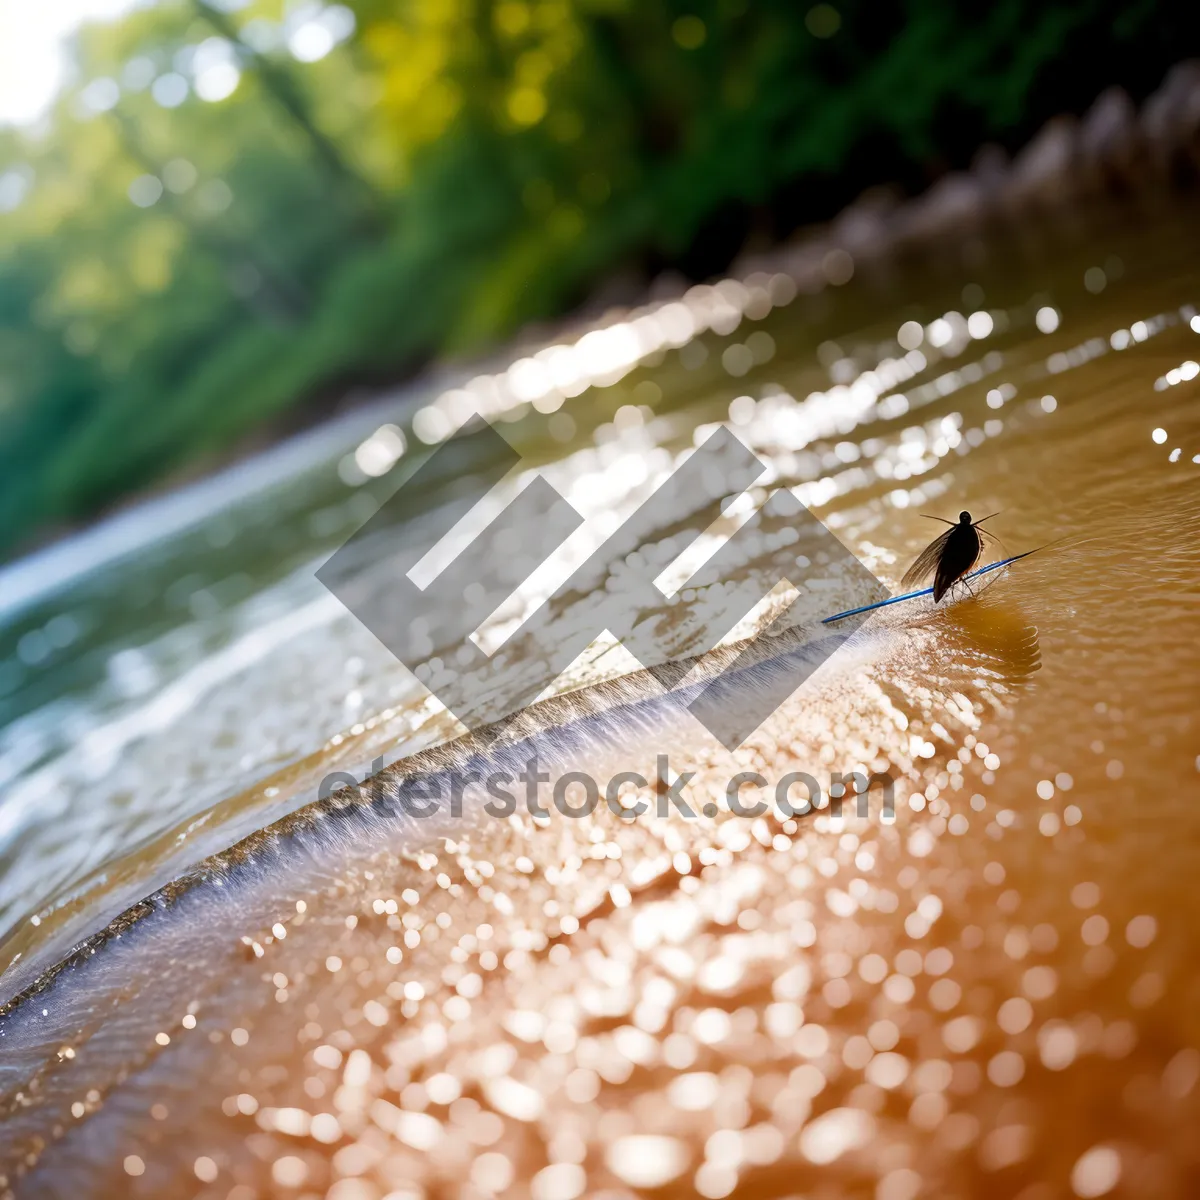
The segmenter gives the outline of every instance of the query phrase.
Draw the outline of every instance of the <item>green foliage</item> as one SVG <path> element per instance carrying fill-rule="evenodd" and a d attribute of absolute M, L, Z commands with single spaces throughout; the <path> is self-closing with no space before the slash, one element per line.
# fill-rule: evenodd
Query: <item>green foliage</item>
<path fill-rule="evenodd" d="M 575 302 L 608 271 L 627 263 L 693 262 L 708 223 L 732 207 L 782 233 L 799 220 L 831 215 L 845 193 L 946 152 L 947 127 L 961 152 L 986 136 L 1023 137 L 1058 104 L 1085 104 L 1139 47 L 1169 62 L 1171 18 L 1149 6 L 1004 0 L 973 13 L 932 0 L 883 7 L 858 0 L 812 7 L 771 0 L 358 0 L 320 16 L 342 41 L 314 62 L 313 35 L 285 25 L 278 1 L 162 0 L 78 36 L 79 82 L 62 96 L 43 130 L 0 134 L 0 549 L 18 547 L 229 446 L 351 378 L 392 378 L 444 352 L 473 352 Z M 1060 83 L 1084 45 L 1092 68 L 1076 97 Z"/>

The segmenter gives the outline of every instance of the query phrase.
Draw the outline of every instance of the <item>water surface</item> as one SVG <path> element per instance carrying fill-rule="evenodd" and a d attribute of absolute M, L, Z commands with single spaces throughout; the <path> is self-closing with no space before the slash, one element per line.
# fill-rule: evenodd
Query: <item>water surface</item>
<path fill-rule="evenodd" d="M 0 1161 L 19 1195 L 386 1196 L 651 1190 L 677 1195 L 1014 1196 L 1194 1195 L 1200 1042 L 1193 905 L 1197 851 L 1200 469 L 1200 241 L 1186 217 L 1161 210 L 949 246 L 921 263 L 864 262 L 846 287 L 792 286 L 778 273 L 688 295 L 693 325 L 638 365 L 600 355 L 591 367 L 606 385 L 533 405 L 487 379 L 427 405 L 426 433 L 481 396 L 527 459 L 500 497 L 541 471 L 587 520 L 583 541 L 563 554 L 560 578 L 720 421 L 770 464 L 770 477 L 713 530 L 713 546 L 776 487 L 788 486 L 890 587 L 937 528 L 920 513 L 995 512 L 996 557 L 1046 545 L 972 598 L 882 612 L 732 755 L 678 713 L 625 739 L 601 723 L 570 752 L 598 777 L 652 766 L 659 752 L 695 776 L 685 794 L 718 815 L 623 822 L 601 808 L 589 819 L 410 822 L 365 803 L 312 810 L 321 778 L 384 760 L 392 786 L 462 730 L 315 581 L 314 570 L 400 482 L 417 442 L 390 471 L 366 481 L 332 437 L 327 458 L 10 614 L 0 642 L 0 830 L 3 987 Z M 741 819 L 723 801 L 732 773 L 891 771 L 898 812 Z M 593 689 L 533 711 L 521 729 L 553 754 L 555 731 L 652 692 L 596 692 L 633 665 L 600 644 L 557 687 Z M 782 530 L 766 529 L 739 572 L 771 584 L 797 555 Z M 690 653 L 687 591 L 655 616 L 679 653 Z M 487 636 L 499 642 L 546 579 L 498 614 Z M 358 457 L 373 470 L 386 434 Z M 789 601 L 775 593 L 761 623 Z"/>

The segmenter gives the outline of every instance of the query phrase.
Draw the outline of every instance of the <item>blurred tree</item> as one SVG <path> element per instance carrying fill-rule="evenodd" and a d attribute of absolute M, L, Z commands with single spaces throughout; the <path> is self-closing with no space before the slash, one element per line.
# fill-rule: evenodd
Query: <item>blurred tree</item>
<path fill-rule="evenodd" d="M 237 52 L 239 58 L 254 71 L 264 90 L 301 132 L 311 147 L 315 161 L 328 177 L 331 192 L 340 203 L 345 203 L 354 219 L 367 219 L 375 227 L 381 219 L 383 206 L 374 190 L 345 160 L 337 147 L 318 126 L 291 70 L 279 60 L 257 51 L 242 38 L 237 26 L 227 13 L 206 0 L 192 0 L 193 7 Z"/>
<path fill-rule="evenodd" d="M 471 351 L 574 303 L 617 265 L 676 266 L 700 275 L 721 269 L 754 227 L 780 237 L 803 221 L 827 218 L 865 186 L 892 178 L 919 188 L 932 170 L 963 163 L 985 137 L 1018 144 L 1055 111 L 1082 108 L 1112 81 L 1145 94 L 1197 28 L 1193 10 L 1104 0 L 1006 0 L 972 11 L 929 0 L 880 7 L 861 0 L 795 5 L 785 0 L 316 0 L 158 0 L 77 36 L 78 76 L 39 129 L 0 129 L 0 548 L 27 544 L 56 525 L 75 521 L 289 413 L 317 414 L 346 381 L 392 379 L 444 351 Z"/>

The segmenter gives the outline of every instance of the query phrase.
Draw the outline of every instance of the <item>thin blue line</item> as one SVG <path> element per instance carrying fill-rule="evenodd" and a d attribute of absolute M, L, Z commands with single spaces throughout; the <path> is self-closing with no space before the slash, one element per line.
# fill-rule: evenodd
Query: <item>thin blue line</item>
<path fill-rule="evenodd" d="M 849 610 L 824 618 L 821 624 L 828 624 L 843 619 L 906 601 L 933 594 L 934 588 L 929 587 L 921 590 L 895 596 L 870 604 Z M 975 578 L 986 573 L 1006 566 L 1035 552 L 1029 551 L 1010 558 L 987 565 L 964 577 L 967 580 Z"/>

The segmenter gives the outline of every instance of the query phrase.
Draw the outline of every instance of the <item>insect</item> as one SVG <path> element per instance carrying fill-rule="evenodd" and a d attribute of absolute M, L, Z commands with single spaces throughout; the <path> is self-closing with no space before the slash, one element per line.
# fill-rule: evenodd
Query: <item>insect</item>
<path fill-rule="evenodd" d="M 961 511 L 957 524 L 938 517 L 929 518 L 943 521 L 951 527 L 926 547 L 903 577 L 902 586 L 909 587 L 930 577 L 934 578 L 933 595 L 936 604 L 952 585 L 970 572 L 979 559 L 983 544 L 983 536 L 990 536 L 981 527 L 983 522 L 998 514 L 994 513 L 974 523 L 969 512 Z"/>

